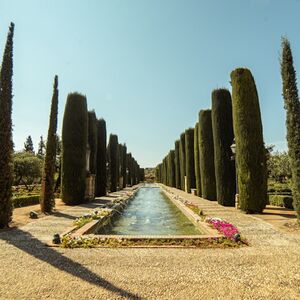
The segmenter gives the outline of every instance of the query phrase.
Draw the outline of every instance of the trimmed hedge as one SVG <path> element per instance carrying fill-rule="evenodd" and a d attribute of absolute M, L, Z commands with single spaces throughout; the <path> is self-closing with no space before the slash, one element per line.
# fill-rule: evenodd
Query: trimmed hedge
<path fill-rule="evenodd" d="M 40 195 L 38 194 L 34 195 L 27 195 L 21 196 L 14 198 L 13 196 L 12 200 L 13 208 L 22 207 L 39 204 L 40 199 L 39 201 Z"/>
<path fill-rule="evenodd" d="M 175 185 L 177 189 L 180 189 L 181 185 L 180 167 L 180 158 L 179 154 L 180 150 L 180 141 L 178 140 L 176 141 L 175 142 Z"/>
<path fill-rule="evenodd" d="M 287 208 L 292 209 L 293 209 L 293 198 L 292 196 L 284 195 L 268 195 L 268 201 L 270 205 L 278 206 Z"/>
<path fill-rule="evenodd" d="M 197 192 L 197 196 L 201 196 L 201 179 L 200 168 L 200 164 L 199 141 L 199 125 L 198 121 L 195 125 L 194 136 L 194 157 L 195 175 L 196 186 Z"/>
<path fill-rule="evenodd" d="M 87 172 L 86 169 L 86 155 L 88 139 L 88 124 L 87 101 L 85 96 L 77 93 L 72 93 L 68 95 L 63 118 L 62 139 L 62 199 L 66 204 L 70 204 L 72 205 L 81 203 L 85 201 L 86 179 Z"/>
<path fill-rule="evenodd" d="M 230 92 L 226 89 L 217 89 L 212 92 L 212 123 L 214 146 L 215 177 L 216 179 L 216 194 L 218 203 L 224 206 L 235 206 L 236 180 L 235 163 L 231 158 L 232 154 L 231 147 L 234 139 L 232 115 L 232 104 Z"/>
<path fill-rule="evenodd" d="M 182 133 L 180 136 L 180 145 L 179 149 L 180 167 L 181 185 L 181 190 L 185 191 L 186 188 L 185 185 L 186 168 L 185 161 L 185 133 Z"/>
<path fill-rule="evenodd" d="M 236 146 L 236 158 L 238 178 L 238 187 L 240 208 L 247 213 L 261 213 L 265 207 L 267 200 L 267 178 L 266 155 L 266 150 L 264 146 L 262 125 L 261 118 L 258 95 L 254 79 L 250 71 L 244 68 L 239 68 L 231 72 L 232 93 L 233 121 Z"/>
<path fill-rule="evenodd" d="M 191 189 L 197 188 L 196 187 L 195 173 L 194 158 L 194 128 L 190 128 L 185 131 L 185 143 L 186 173 L 186 184 L 187 182 L 186 191 L 191 194 Z"/>
<path fill-rule="evenodd" d="M 211 110 L 201 110 L 199 113 L 199 141 L 200 163 L 201 185 L 202 197 L 209 200 L 216 200 L 216 185 L 215 178 L 214 155 L 214 149 L 212 127 L 211 114 Z"/>

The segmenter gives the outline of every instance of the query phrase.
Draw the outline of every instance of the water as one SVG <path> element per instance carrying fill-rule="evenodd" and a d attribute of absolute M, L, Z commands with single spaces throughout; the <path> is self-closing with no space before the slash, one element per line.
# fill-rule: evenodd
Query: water
<path fill-rule="evenodd" d="M 201 234 L 182 212 L 161 192 L 160 188 L 152 188 L 149 183 L 146 187 L 140 188 L 135 197 L 131 201 L 120 217 L 114 222 L 113 226 L 108 234 L 125 235 L 197 235 Z"/>

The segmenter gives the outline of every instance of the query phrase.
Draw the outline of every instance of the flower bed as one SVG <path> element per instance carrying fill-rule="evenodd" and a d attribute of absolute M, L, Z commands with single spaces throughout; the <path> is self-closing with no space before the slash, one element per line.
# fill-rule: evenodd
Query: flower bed
<path fill-rule="evenodd" d="M 236 242 L 237 242 L 241 241 L 241 237 L 239 232 L 237 228 L 232 224 L 226 221 L 219 218 L 207 218 L 206 221 L 207 222 L 214 228 L 218 230 L 224 237 Z"/>

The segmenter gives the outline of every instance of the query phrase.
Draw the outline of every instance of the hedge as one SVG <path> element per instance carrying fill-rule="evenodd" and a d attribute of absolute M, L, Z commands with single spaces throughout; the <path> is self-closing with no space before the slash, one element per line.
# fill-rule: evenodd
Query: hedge
<path fill-rule="evenodd" d="M 39 201 L 40 195 L 38 194 L 34 195 L 26 195 L 13 198 L 12 199 L 12 203 L 14 208 L 21 207 L 29 206 L 32 205 L 39 204 Z"/>
<path fill-rule="evenodd" d="M 268 201 L 270 205 L 278 206 L 287 208 L 292 209 L 293 209 L 293 198 L 292 196 L 284 195 L 270 195 L 272 194 L 268 195 Z"/>

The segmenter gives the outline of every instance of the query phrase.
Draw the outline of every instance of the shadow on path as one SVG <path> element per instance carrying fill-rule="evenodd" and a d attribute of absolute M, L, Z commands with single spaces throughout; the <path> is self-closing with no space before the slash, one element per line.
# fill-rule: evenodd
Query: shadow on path
<path fill-rule="evenodd" d="M 77 219 L 77 217 L 67 214 L 63 213 L 59 211 L 55 211 L 57 212 L 54 212 L 50 215 L 57 217 L 62 217 L 73 220 Z"/>
<path fill-rule="evenodd" d="M 141 299 L 141 297 L 131 293 L 114 285 L 108 281 L 100 277 L 79 263 L 72 260 L 64 256 L 60 253 L 53 249 L 46 246 L 40 241 L 34 237 L 29 233 L 19 229 L 15 229 L 17 230 L 7 231 L 0 234 L 0 239 L 14 246 L 40 260 L 45 262 L 58 269 L 68 273 L 94 285 L 101 287 L 109 291 L 119 295 L 128 299 Z"/>

